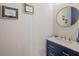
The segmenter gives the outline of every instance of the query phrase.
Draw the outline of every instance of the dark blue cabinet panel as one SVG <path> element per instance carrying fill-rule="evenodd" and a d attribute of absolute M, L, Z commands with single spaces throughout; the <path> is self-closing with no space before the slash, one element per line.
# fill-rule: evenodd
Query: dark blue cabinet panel
<path fill-rule="evenodd" d="M 46 44 L 47 48 L 47 49 L 46 53 L 47 51 L 46 55 L 49 56 L 79 56 L 79 52 L 77 52 L 66 47 L 60 45 L 56 43 L 52 42 L 48 40 L 47 41 L 47 46 Z"/>

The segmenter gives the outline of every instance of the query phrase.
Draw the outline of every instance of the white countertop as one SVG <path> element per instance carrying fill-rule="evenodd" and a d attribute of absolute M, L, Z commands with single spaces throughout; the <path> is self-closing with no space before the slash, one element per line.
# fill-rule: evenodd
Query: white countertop
<path fill-rule="evenodd" d="M 54 42 L 61 45 L 71 49 L 75 51 L 79 52 L 79 43 L 75 41 L 69 41 L 59 38 L 54 37 L 50 37 L 48 40 L 52 42 Z"/>

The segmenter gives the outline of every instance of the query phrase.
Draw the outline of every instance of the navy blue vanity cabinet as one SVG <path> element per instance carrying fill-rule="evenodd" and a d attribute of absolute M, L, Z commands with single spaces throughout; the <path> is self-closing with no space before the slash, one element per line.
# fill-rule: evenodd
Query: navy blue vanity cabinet
<path fill-rule="evenodd" d="M 54 43 L 47 40 L 47 56 L 54 56 L 61 55 L 60 52 L 62 51 L 59 45 L 55 44 Z"/>
<path fill-rule="evenodd" d="M 56 43 L 52 42 L 48 40 L 47 41 L 47 49 L 46 53 L 47 51 L 46 55 L 49 56 L 79 56 L 79 52 L 77 52 L 66 47 L 60 45 Z"/>

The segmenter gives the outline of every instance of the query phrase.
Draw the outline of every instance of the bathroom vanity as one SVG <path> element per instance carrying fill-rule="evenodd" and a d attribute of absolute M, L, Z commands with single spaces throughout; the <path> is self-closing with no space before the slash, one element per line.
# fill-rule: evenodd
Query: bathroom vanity
<path fill-rule="evenodd" d="M 54 34 L 54 37 L 51 37 L 47 39 L 47 46 L 46 44 L 47 48 L 46 47 L 47 51 L 46 49 L 47 54 L 45 55 L 50 56 L 79 56 L 79 36 L 76 42 L 75 38 L 74 40 L 70 38 L 73 38 L 71 37 L 67 37 L 55 36 Z M 58 25 L 60 25 L 60 29 L 62 27 L 66 27 L 64 28 L 66 31 L 67 27 L 69 27 L 75 24 L 77 21 L 79 17 L 79 10 L 76 8 L 72 6 L 67 6 L 63 8 L 59 10 L 59 11 L 56 15 L 56 20 Z M 63 29 L 62 28 L 62 30 L 63 30 Z M 61 32 L 60 31 L 60 33 L 61 33 Z M 67 35 L 66 34 L 66 36 L 67 36 Z"/>
<path fill-rule="evenodd" d="M 49 56 L 79 56 L 79 43 L 72 41 L 71 42 L 63 40 L 64 39 L 59 39 L 52 37 L 48 39 L 47 40 L 47 49 L 46 53 L 47 51 L 46 55 Z"/>

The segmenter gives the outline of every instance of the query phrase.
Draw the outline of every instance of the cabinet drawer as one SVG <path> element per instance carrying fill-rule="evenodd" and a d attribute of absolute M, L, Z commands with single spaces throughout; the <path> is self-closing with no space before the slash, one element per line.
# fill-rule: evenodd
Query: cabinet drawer
<path fill-rule="evenodd" d="M 60 46 L 55 43 L 48 41 L 47 42 L 47 56 L 52 56 L 53 55 L 57 56 L 61 56 L 61 53 L 60 53 L 62 50 Z"/>
<path fill-rule="evenodd" d="M 48 49 L 47 52 L 47 56 L 61 56 L 61 53 L 59 51 L 51 49 Z"/>
<path fill-rule="evenodd" d="M 47 47 L 57 51 L 62 51 L 62 47 L 59 45 L 53 42 L 49 41 L 47 41 Z"/>
<path fill-rule="evenodd" d="M 60 45 L 62 48 L 61 55 L 64 56 L 71 56 L 72 52 L 72 50 Z"/>
<path fill-rule="evenodd" d="M 70 56 L 79 56 L 79 52 L 77 52 L 69 48 L 62 46 L 60 47 L 63 47 L 62 50 L 61 54 L 63 55 Z"/>
<path fill-rule="evenodd" d="M 79 56 L 79 53 L 78 52 L 70 51 L 62 51 L 61 54 L 63 56 Z"/>
<path fill-rule="evenodd" d="M 54 56 L 55 55 L 55 51 L 53 51 L 49 49 L 48 48 L 47 55 L 48 56 Z"/>

